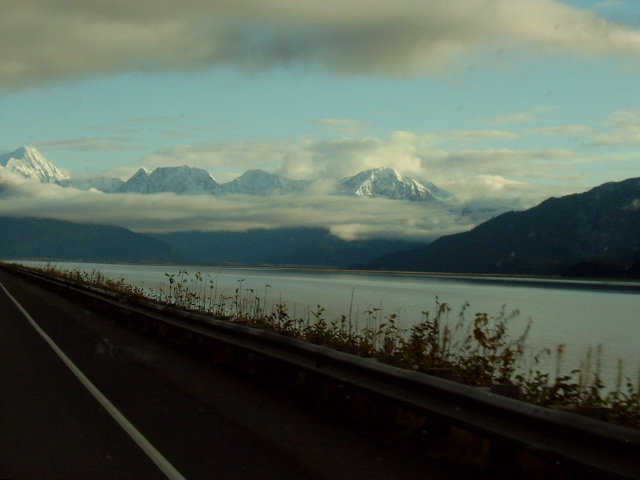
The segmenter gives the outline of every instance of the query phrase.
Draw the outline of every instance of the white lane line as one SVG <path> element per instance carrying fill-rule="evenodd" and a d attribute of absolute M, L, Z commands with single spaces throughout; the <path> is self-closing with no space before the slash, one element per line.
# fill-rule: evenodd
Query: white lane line
<path fill-rule="evenodd" d="M 125 431 L 147 455 L 170 480 L 186 480 L 184 476 L 174 467 L 135 427 L 97 388 L 80 370 L 41 328 L 22 306 L 8 291 L 4 285 L 0 281 L 0 286 L 35 329 L 85 387 L 98 401 Z"/>

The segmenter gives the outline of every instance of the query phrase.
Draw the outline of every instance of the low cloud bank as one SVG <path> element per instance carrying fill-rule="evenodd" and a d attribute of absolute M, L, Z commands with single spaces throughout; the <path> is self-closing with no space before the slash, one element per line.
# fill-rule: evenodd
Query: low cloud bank
<path fill-rule="evenodd" d="M 145 195 L 137 194 L 106 194 L 94 191 L 89 192 L 21 179 L 6 172 L 0 172 L 0 215 L 45 217 L 79 222 L 115 224 L 140 232 L 163 232 L 192 230 L 215 231 L 243 231 L 256 228 L 303 227 L 324 227 L 343 239 L 391 238 L 424 241 L 432 240 L 442 235 L 469 229 L 482 217 L 496 214 L 496 210 L 478 208 L 475 214 L 461 215 L 460 209 L 453 210 L 429 204 L 383 199 L 367 199 L 314 193 L 260 197 L 243 195 L 211 196 L 207 195 L 181 196 L 170 194 Z"/>

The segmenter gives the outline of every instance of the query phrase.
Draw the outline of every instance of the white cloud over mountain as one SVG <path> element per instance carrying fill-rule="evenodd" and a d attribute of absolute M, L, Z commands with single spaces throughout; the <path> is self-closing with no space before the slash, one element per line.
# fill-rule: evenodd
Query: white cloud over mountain
<path fill-rule="evenodd" d="M 503 56 L 529 49 L 544 53 L 568 53 L 580 55 L 615 54 L 637 60 L 640 56 L 640 32 L 620 24 L 607 21 L 595 13 L 573 7 L 554 0 L 467 0 L 463 2 L 444 0 L 390 2 L 386 0 L 311 0 L 303 2 L 288 0 L 192 0 L 185 2 L 154 0 L 152 8 L 146 0 L 81 1 L 69 0 L 3 0 L 0 22 L 0 85 L 17 86 L 51 79 L 127 71 L 153 71 L 200 68 L 215 65 L 234 65 L 255 70 L 281 65 L 319 65 L 339 74 L 371 73 L 393 75 L 434 74 L 472 64 L 482 57 L 500 63 Z"/>
<path fill-rule="evenodd" d="M 116 224 L 138 231 L 222 230 L 237 231 L 260 228 L 299 227 L 324 227 L 345 239 L 375 238 L 432 239 L 441 235 L 467 229 L 488 215 L 499 213 L 505 209 L 497 203 L 477 207 L 472 204 L 461 205 L 447 192 L 430 183 L 424 185 L 389 168 L 378 168 L 335 182 L 320 181 L 317 187 L 314 182 L 293 180 L 258 170 L 251 170 L 232 182 L 217 184 L 206 170 L 190 167 L 160 167 L 152 171 L 141 169 L 126 182 L 114 185 L 105 177 L 83 179 L 43 177 L 39 174 L 41 170 L 56 171 L 56 167 L 32 147 L 22 147 L 0 157 L 0 190 L 0 215 L 13 215 L 52 218 L 83 222 Z M 92 186 L 106 185 L 109 193 L 103 193 Z"/>
<path fill-rule="evenodd" d="M 212 196 L 206 195 L 185 196 L 166 193 L 152 195 L 136 194 L 106 194 L 95 191 L 83 191 L 72 188 L 63 188 L 54 184 L 40 184 L 3 171 L 0 177 L 0 215 L 45 217 L 80 222 L 116 224 L 140 232 L 156 232 L 190 230 L 243 231 L 248 229 L 302 226 L 325 227 L 344 239 L 384 237 L 424 240 L 470 228 L 475 220 L 462 217 L 457 213 L 432 205 L 381 199 L 366 199 L 338 196 L 329 196 L 312 190 L 303 195 L 285 195 L 266 197 L 247 195 Z"/>
<path fill-rule="evenodd" d="M 11 169 L 10 158 L 24 156 L 24 166 L 37 165 L 52 171 L 56 168 L 34 149 L 27 146 L 4 156 L 7 166 L 0 169 L 0 215 L 46 217 L 81 222 L 116 224 L 141 232 L 159 232 L 189 230 L 243 231 L 248 229 L 302 226 L 327 228 L 343 239 L 392 238 L 427 240 L 447 234 L 466 230 L 506 210 L 532 206 L 532 199 L 549 196 L 550 189 L 541 190 L 539 185 L 487 172 L 473 165 L 477 161 L 482 167 L 492 162 L 511 164 L 511 169 L 501 166 L 516 176 L 519 168 L 536 163 L 539 176 L 560 174 L 552 169 L 554 158 L 572 157 L 572 152 L 529 152 L 518 167 L 518 152 L 461 152 L 458 158 L 446 158 L 442 161 L 457 168 L 458 173 L 448 180 L 462 193 L 459 203 L 430 183 L 420 184 L 389 169 L 372 170 L 347 179 L 340 172 L 336 163 L 309 164 L 323 173 L 313 182 L 299 182 L 255 170 L 247 172 L 240 180 L 220 185 L 216 184 L 205 170 L 188 167 L 157 168 L 153 173 L 141 170 L 133 177 L 151 181 L 134 188 L 131 182 L 109 190 L 128 193 L 103 193 L 94 189 L 83 191 L 73 186 L 108 184 L 112 179 L 66 179 L 60 183 L 72 186 L 64 188 L 38 176 L 36 172 Z M 454 170 L 438 170 L 437 162 L 431 162 L 427 169 L 416 148 L 405 147 L 410 154 L 405 166 L 414 167 L 421 173 L 430 172 L 450 172 Z M 370 192 L 373 198 L 353 197 L 355 190 Z M 385 158 L 374 155 L 375 147 L 365 145 L 373 161 Z M 398 138 L 418 142 L 415 136 L 399 133 Z M 211 188 L 199 188 L 203 178 L 214 184 Z M 269 194 L 273 188 L 286 190 L 285 194 Z M 446 183 L 433 179 L 438 186 L 447 189 Z M 349 149 L 357 149 L 357 144 L 348 142 Z M 417 202 L 416 195 L 427 201 Z M 397 200 L 376 197 L 401 198 Z"/>
<path fill-rule="evenodd" d="M 187 164 L 213 172 L 217 181 L 228 181 L 236 177 L 238 168 L 258 168 L 276 172 L 291 179 L 326 179 L 328 183 L 383 165 L 421 181 L 430 181 L 465 200 L 508 195 L 521 197 L 524 204 L 530 206 L 552 195 L 575 192 L 575 187 L 567 186 L 581 177 L 585 165 L 601 163 L 604 157 L 582 154 L 568 149 L 546 148 L 527 150 L 504 148 L 481 148 L 481 142 L 495 138 L 509 138 L 512 133 L 490 130 L 419 134 L 399 130 L 386 139 L 374 137 L 329 139 L 325 140 L 309 139 L 279 143 L 223 142 L 191 146 L 179 146 L 159 152 L 143 160 L 149 168 Z M 503 178 L 504 188 L 497 189 L 494 182 L 487 183 L 486 178 Z M 455 141 L 455 148 L 451 148 L 451 141 Z"/>

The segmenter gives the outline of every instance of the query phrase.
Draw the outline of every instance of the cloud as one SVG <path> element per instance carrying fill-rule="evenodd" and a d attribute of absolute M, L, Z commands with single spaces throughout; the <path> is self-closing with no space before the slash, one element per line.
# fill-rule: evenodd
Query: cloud
<path fill-rule="evenodd" d="M 432 133 L 421 135 L 399 130 L 386 139 L 370 137 L 333 140 L 305 140 L 272 144 L 262 143 L 227 142 L 177 147 L 160 152 L 146 159 L 146 167 L 186 165 L 204 167 L 220 180 L 220 171 L 231 179 L 247 166 L 254 168 L 257 157 L 266 169 L 296 178 L 308 178 L 317 180 L 306 193 L 288 196 L 258 197 L 238 195 L 220 196 L 201 196 L 105 194 L 36 183 L 0 170 L 0 214 L 48 217 L 80 222 L 94 222 L 120 225 L 140 232 L 188 230 L 244 231 L 249 229 L 299 226 L 324 227 L 345 239 L 384 237 L 429 240 L 442 235 L 466 230 L 506 210 L 531 207 L 546 198 L 575 192 L 592 186 L 583 173 L 585 162 L 603 162 L 603 156 L 591 158 L 569 150 L 554 149 L 526 151 L 502 148 L 448 150 L 442 146 L 454 138 L 466 138 L 471 142 L 501 136 L 493 131 Z M 453 207 L 444 208 L 428 204 L 378 199 L 364 199 L 330 195 L 334 190 L 338 179 L 380 166 L 388 166 L 420 181 L 430 181 L 456 195 L 461 203 Z M 620 159 L 633 166 L 635 156 Z"/>
<path fill-rule="evenodd" d="M 606 120 L 605 125 L 609 131 L 595 136 L 593 141 L 593 145 L 598 146 L 625 145 L 640 146 L 640 109 L 623 109 L 615 112 Z"/>
<path fill-rule="evenodd" d="M 287 155 L 295 154 L 304 148 L 304 141 L 296 143 L 292 142 L 277 143 L 255 142 L 244 141 L 246 142 L 214 142 L 195 145 L 179 145 L 166 149 L 157 151 L 152 155 L 148 156 L 143 159 L 145 167 L 152 169 L 159 167 L 166 167 L 186 165 L 204 169 L 210 172 L 219 183 L 227 182 L 242 174 L 246 170 L 258 168 L 269 171 L 275 169 Z M 307 177 L 291 176 L 294 178 L 309 178 Z"/>
<path fill-rule="evenodd" d="M 448 189 L 462 198 L 469 198 L 477 196 L 492 196 L 493 189 L 489 188 L 485 193 L 477 189 L 469 189 L 469 179 L 496 176 L 520 180 L 532 184 L 537 183 L 541 185 L 539 191 L 543 196 L 545 191 L 544 186 L 550 183 L 584 181 L 584 162 L 596 162 L 596 160 L 584 155 L 566 149 L 519 150 L 503 148 L 491 148 L 483 150 L 464 150 L 455 152 L 439 151 L 428 153 L 423 160 L 424 170 L 429 171 L 437 171 L 441 173 L 432 181 L 443 188 Z M 524 201 L 531 191 L 525 189 L 519 192 Z"/>
<path fill-rule="evenodd" d="M 531 134 L 543 136 L 591 136 L 594 132 L 593 128 L 583 125 L 569 125 L 565 126 L 557 126 L 528 129 L 527 132 Z"/>
<path fill-rule="evenodd" d="M 328 178 L 339 179 L 356 174 L 365 170 L 381 167 L 393 168 L 405 175 L 436 182 L 449 167 L 442 162 L 431 162 L 434 157 L 438 158 L 444 151 L 443 146 L 453 142 L 456 146 L 491 140 L 506 140 L 518 138 L 518 134 L 489 130 L 477 130 L 473 131 L 457 131 L 442 133 L 430 133 L 422 135 L 407 131 L 395 131 L 386 139 L 373 137 L 320 140 L 306 140 L 300 143 L 286 155 L 278 169 L 278 173 L 295 178 Z"/>
<path fill-rule="evenodd" d="M 567 180 L 578 175 L 575 166 L 585 161 L 584 155 L 565 149 L 521 150 L 505 148 L 467 149 L 449 149 L 447 143 L 450 138 L 458 136 L 455 132 L 442 136 L 430 134 L 421 136 L 404 132 L 397 132 L 388 139 L 371 138 L 332 140 L 308 142 L 298 151 L 305 170 L 316 177 L 340 179 L 371 168 L 386 167 L 394 168 L 403 174 L 421 181 L 429 181 L 459 196 L 469 197 L 468 179 L 484 175 L 500 175 L 506 178 L 517 177 L 532 183 L 536 180 Z M 298 157 L 291 153 L 284 160 L 279 170 L 285 176 L 298 167 Z M 483 196 L 476 188 L 472 195 Z"/>
<path fill-rule="evenodd" d="M 417 171 L 420 167 L 420 160 L 416 153 L 423 139 L 410 132 L 401 132 L 393 132 L 390 138 L 385 140 L 373 137 L 333 139 L 329 140 L 307 140 L 301 143 L 298 150 L 290 152 L 284 159 L 279 169 L 280 173 L 286 176 L 302 173 L 300 168 L 318 178 L 339 179 L 354 175 L 365 170 L 381 167 L 390 167 L 407 174 Z"/>
<path fill-rule="evenodd" d="M 512 132 L 500 130 L 462 130 L 452 132 L 431 134 L 430 137 L 434 143 L 454 142 L 458 145 L 487 141 L 504 140 L 512 140 L 520 138 L 519 134 Z"/>
<path fill-rule="evenodd" d="M 468 0 L 464 2 L 408 0 L 391 5 L 385 0 L 312 0 L 301 2 L 290 0 L 191 0 L 187 2 L 155 0 L 151 9 L 147 0 L 85 0 L 4 0 L 0 20 L 0 86 L 17 88 L 44 81 L 127 71 L 153 71 L 202 68 L 217 65 L 235 65 L 252 70 L 284 65 L 300 66 L 319 65 L 338 74 L 374 74 L 396 75 L 437 74 L 477 61 L 478 57 L 489 52 L 514 52 L 523 47 L 545 52 L 556 52 L 582 55 L 617 54 L 637 59 L 640 55 L 640 31 L 608 21 L 594 13 L 552 0 Z"/>
<path fill-rule="evenodd" d="M 632 211 L 640 211 L 640 199 L 636 198 L 628 204 L 623 207 L 623 210 Z"/>
<path fill-rule="evenodd" d="M 513 195 L 514 194 L 521 195 L 525 192 L 539 191 L 540 187 L 529 182 L 511 180 L 499 175 L 479 175 L 470 182 L 481 186 L 484 191 L 488 191 L 492 197 L 503 197 L 509 194 Z"/>
<path fill-rule="evenodd" d="M 504 125 L 516 123 L 523 123 L 530 122 L 538 118 L 538 117 L 547 115 L 555 109 L 555 107 L 549 106 L 540 106 L 533 109 L 526 111 L 494 117 L 479 119 L 481 120 L 488 121 L 493 124 L 498 125 Z"/>
<path fill-rule="evenodd" d="M 305 139 L 280 143 L 250 142 L 224 142 L 176 147 L 156 153 L 144 160 L 144 166 L 151 169 L 160 166 L 188 165 L 205 169 L 220 182 L 229 181 L 251 168 L 258 168 L 294 179 L 323 180 L 314 187 L 319 192 L 328 192 L 336 181 L 369 169 L 384 167 L 394 168 L 404 175 L 423 182 L 431 182 L 461 198 L 496 197 L 498 192 L 516 195 L 517 189 L 496 190 L 482 178 L 497 176 L 519 182 L 522 186 L 538 183 L 546 186 L 538 189 L 524 188 L 519 191 L 524 203 L 530 205 L 544 197 L 551 183 L 571 184 L 577 183 L 579 189 L 587 180 L 584 173 L 588 164 L 602 162 L 603 156 L 596 157 L 566 149 L 522 150 L 492 146 L 485 148 L 476 148 L 484 142 L 494 145 L 519 137 L 515 134 L 498 130 L 449 131 L 420 134 L 406 131 L 395 131 L 387 138 L 374 137 L 329 139 Z M 575 130 L 567 127 L 565 133 Z"/>
<path fill-rule="evenodd" d="M 207 195 L 181 196 L 170 194 L 145 195 L 133 194 L 105 194 L 94 191 L 88 192 L 25 180 L 6 172 L 0 172 L 0 215 L 47 217 L 78 222 L 101 223 L 118 225 L 140 232 L 155 232 L 189 230 L 222 231 L 243 231 L 248 229 L 289 227 L 293 226 L 324 227 L 345 239 L 382 237 L 421 240 L 433 239 L 440 235 L 468 229 L 473 226 L 472 220 L 443 208 L 432 205 L 382 199 L 366 199 L 326 195 L 322 192 L 313 191 L 305 195 L 262 197 L 235 195 L 216 197 Z"/>

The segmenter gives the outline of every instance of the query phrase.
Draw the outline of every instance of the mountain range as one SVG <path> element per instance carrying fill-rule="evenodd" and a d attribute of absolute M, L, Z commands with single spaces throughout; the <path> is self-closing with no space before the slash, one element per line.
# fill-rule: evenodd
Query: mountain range
<path fill-rule="evenodd" d="M 178 194 L 198 194 L 211 193 L 221 186 L 204 170 L 189 167 L 185 165 L 180 167 L 160 168 L 150 171 L 141 168 L 128 180 L 119 186 L 114 193 L 131 193 L 154 194 L 165 192 L 170 192 Z"/>
<path fill-rule="evenodd" d="M 191 262 L 215 265 L 265 265 L 326 267 L 347 268 L 355 264 L 367 263 L 382 255 L 423 245 L 422 243 L 397 240 L 378 239 L 345 241 L 330 233 L 328 229 L 320 228 L 296 227 L 298 228 L 257 229 L 240 232 L 208 232 L 196 231 L 150 234 L 154 238 L 160 240 L 177 251 Z"/>
<path fill-rule="evenodd" d="M 25 177 L 44 183 L 55 183 L 65 187 L 71 187 L 83 190 L 93 189 L 107 193 L 130 193 L 147 194 L 170 193 L 181 195 L 197 195 L 202 194 L 221 195 L 236 194 L 261 196 L 295 194 L 303 192 L 314 184 L 312 180 L 293 180 L 280 175 L 259 170 L 249 170 L 239 177 L 227 183 L 219 183 L 205 170 L 188 166 L 170 167 L 159 167 L 151 171 L 141 168 L 126 181 L 113 177 L 100 176 L 76 178 L 71 178 L 63 173 L 33 147 L 24 146 L 13 152 L 0 155 L 0 166 Z M 456 200 L 451 194 L 429 182 L 421 183 L 390 168 L 375 168 L 338 181 L 333 194 L 372 198 L 381 198 L 419 202 L 451 203 Z"/>
<path fill-rule="evenodd" d="M 526 211 L 505 213 L 481 224 L 469 231 L 441 237 L 427 246 L 383 256 L 368 264 L 367 269 L 459 273 L 511 274 L 624 277 L 640 278 L 640 178 L 634 178 L 619 182 L 606 183 L 587 192 L 549 199 Z"/>
<path fill-rule="evenodd" d="M 0 259 L 25 259 L 96 262 L 149 263 L 182 263 L 186 261 L 176 250 L 159 240 L 143 234 L 135 233 L 125 228 L 106 225 L 82 224 L 52 219 L 0 217 Z"/>
<path fill-rule="evenodd" d="M 183 195 L 203 194 L 224 195 L 233 194 L 262 196 L 296 194 L 306 191 L 314 182 L 310 180 L 294 180 L 275 173 L 270 173 L 257 169 L 247 171 L 239 177 L 229 182 L 220 184 L 205 170 L 184 165 L 180 167 L 159 167 L 152 171 L 141 169 L 129 179 L 114 190 L 105 193 L 134 193 L 151 194 L 168 192 Z M 396 200 L 407 200 L 417 202 L 446 202 L 455 199 L 452 195 L 429 182 L 425 185 L 411 178 L 405 177 L 395 170 L 388 168 L 378 168 L 362 172 L 354 176 L 342 179 L 337 184 L 334 194 L 370 198 L 384 198 Z M 68 186 L 78 186 L 72 180 Z"/>
<path fill-rule="evenodd" d="M 325 267 L 345 268 L 357 262 L 368 262 L 381 255 L 404 249 L 418 247 L 418 243 L 405 242 L 397 240 L 379 240 L 345 241 L 331 234 L 326 228 L 288 228 L 269 230 L 263 229 L 244 232 L 178 232 L 167 234 L 142 234 L 120 227 L 105 225 L 75 223 L 51 219 L 0 217 L 0 258 L 6 259 L 116 263 L 197 264 L 202 265 L 263 265 Z"/>
<path fill-rule="evenodd" d="M 75 224 L 53 220 L 0 218 L 0 250 L 3 258 L 38 258 L 94 261 L 198 263 L 202 264 L 293 265 L 344 267 L 356 265 L 362 269 L 430 272 L 640 278 L 640 177 L 620 182 L 607 183 L 584 193 L 549 199 L 528 210 L 507 212 L 482 223 L 469 231 L 441 237 L 427 245 L 397 241 L 372 240 L 359 242 L 341 240 L 322 228 L 287 228 L 241 232 L 177 232 L 164 234 L 142 235 L 123 228 L 100 225 Z M 233 194 L 256 195 L 294 194 L 309 188 L 309 182 L 292 180 L 259 170 L 251 170 L 229 183 L 219 184 L 206 171 L 184 166 L 139 171 L 126 182 L 113 182 L 104 176 L 99 180 L 106 190 L 149 194 L 169 191 L 182 195 L 205 194 Z M 451 197 L 433 185 L 420 184 L 389 169 L 375 169 L 340 181 L 335 194 L 446 203 Z M 5 169 L 34 180 L 71 186 L 77 183 L 47 161 L 35 149 L 24 147 L 13 153 L 0 155 L 0 173 Z"/>
<path fill-rule="evenodd" d="M 554 276 L 640 278 L 640 177 L 619 182 L 607 183 L 584 193 L 549 199 L 526 211 L 505 213 L 466 232 L 441 237 L 428 245 L 390 240 L 344 241 L 322 228 L 291 228 L 252 230 L 244 232 L 178 232 L 162 234 L 138 234 L 120 227 L 81 224 L 47 219 L 0 217 L 0 249 L 2 258 L 91 261 L 96 262 L 225 264 L 244 265 L 296 265 L 398 271 L 516 275 L 550 275 Z"/>

